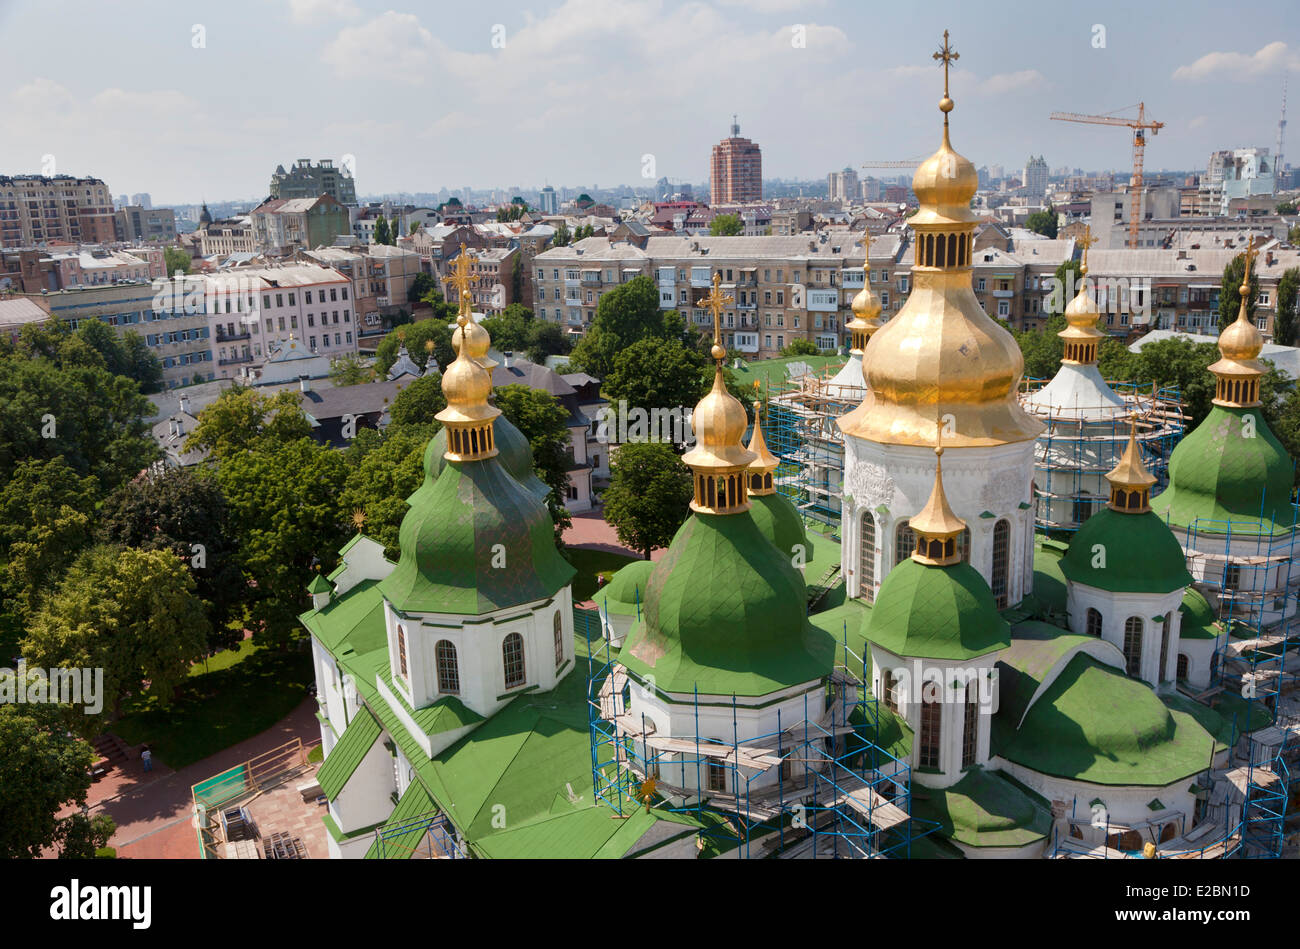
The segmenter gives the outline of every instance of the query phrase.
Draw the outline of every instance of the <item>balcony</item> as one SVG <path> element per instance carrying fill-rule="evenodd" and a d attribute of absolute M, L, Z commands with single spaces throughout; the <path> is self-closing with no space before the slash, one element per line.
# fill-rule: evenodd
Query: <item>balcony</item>
<path fill-rule="evenodd" d="M 219 343 L 224 342 L 246 340 L 251 339 L 251 333 L 247 330 L 230 333 L 218 330 L 215 335 L 215 340 Z"/>
<path fill-rule="evenodd" d="M 990 292 L 994 298 L 1007 299 L 1014 297 L 1015 293 L 1014 289 L 995 289 Z"/>
<path fill-rule="evenodd" d="M 219 359 L 217 364 L 220 366 L 251 362 L 254 357 L 250 354 L 241 354 Z"/>

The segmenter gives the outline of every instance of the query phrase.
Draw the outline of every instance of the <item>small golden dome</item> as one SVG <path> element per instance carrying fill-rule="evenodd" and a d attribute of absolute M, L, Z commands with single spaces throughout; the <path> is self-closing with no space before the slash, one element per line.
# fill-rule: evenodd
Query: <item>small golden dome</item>
<path fill-rule="evenodd" d="M 748 422 L 744 407 L 726 388 L 721 367 L 716 370 L 713 387 L 695 407 L 692 417 L 692 425 L 697 444 L 683 456 L 683 462 L 692 468 L 735 468 L 748 466 L 757 456 L 742 446 L 742 441 Z"/>
<path fill-rule="evenodd" d="M 912 558 L 922 563 L 944 566 L 959 562 L 961 557 L 956 548 L 956 537 L 966 529 L 966 522 L 954 513 L 947 500 L 942 478 L 941 460 L 943 449 L 941 444 L 934 449 L 936 457 L 935 479 L 930 496 L 925 507 L 907 522 L 917 537 L 917 546 Z"/>
<path fill-rule="evenodd" d="M 441 386 L 448 406 L 434 417 L 445 423 L 465 423 L 494 418 L 501 412 L 487 403 L 492 389 L 491 373 L 466 353 L 459 354 L 442 376 Z M 462 323 L 453 334 L 454 343 L 464 330 Z"/>
<path fill-rule="evenodd" d="M 1222 332 L 1218 341 L 1218 347 L 1224 359 L 1236 361 L 1253 361 L 1260 355 L 1264 341 L 1261 333 L 1246 317 L 1246 308 L 1243 302 L 1237 319 Z"/>
<path fill-rule="evenodd" d="M 908 222 L 913 225 L 974 222 L 976 218 L 969 206 L 978 189 L 978 174 L 972 162 L 955 151 L 950 144 L 946 115 L 941 147 L 920 165 L 914 174 L 912 186 L 921 208 Z"/>
<path fill-rule="evenodd" d="M 765 473 L 775 470 L 780 464 L 780 459 L 771 453 L 766 444 L 762 428 L 759 408 L 756 404 L 754 429 L 747 449 L 754 454 L 756 458 L 747 466 L 751 472 Z"/>
<path fill-rule="evenodd" d="M 490 370 L 499 364 L 488 356 L 491 346 L 490 334 L 470 315 L 464 329 L 464 334 L 469 350 L 470 357 L 485 368 Z M 453 332 L 452 343 L 453 348 L 459 355 L 461 332 Z"/>
<path fill-rule="evenodd" d="M 1110 508 L 1125 513 L 1144 513 L 1149 510 L 1149 491 L 1157 480 L 1145 466 L 1136 437 L 1136 415 L 1130 419 L 1130 430 L 1129 439 L 1124 452 L 1114 468 L 1105 476 L 1111 488 Z"/>
<path fill-rule="evenodd" d="M 869 324 L 877 320 L 882 310 L 882 305 L 879 297 L 871 289 L 869 283 L 869 269 L 867 275 L 867 280 L 862 289 L 854 297 L 851 304 L 855 320 Z"/>

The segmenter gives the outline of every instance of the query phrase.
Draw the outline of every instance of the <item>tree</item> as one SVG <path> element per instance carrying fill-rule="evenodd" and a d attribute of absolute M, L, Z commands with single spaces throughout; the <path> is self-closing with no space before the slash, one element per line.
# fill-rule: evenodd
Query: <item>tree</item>
<path fill-rule="evenodd" d="M 414 304 L 421 301 L 429 293 L 436 290 L 437 286 L 432 276 L 428 273 L 420 272 L 414 278 L 407 294 L 407 302 Z"/>
<path fill-rule="evenodd" d="M 365 514 L 364 533 L 385 545 L 387 555 L 394 560 L 399 554 L 399 528 L 408 508 L 405 499 L 417 489 L 424 478 L 423 457 L 427 445 L 440 426 L 434 425 L 392 425 L 382 434 L 367 430 L 367 439 L 355 453 L 350 447 L 346 479 L 339 495 L 340 517 L 348 517 L 353 511 L 360 510 Z"/>
<path fill-rule="evenodd" d="M 572 349 L 572 342 L 558 324 L 539 320 L 530 323 L 525 351 L 527 359 L 535 363 L 544 364 L 547 357 L 554 355 L 567 355 Z"/>
<path fill-rule="evenodd" d="M 85 732 L 91 734 L 103 721 L 110 701 L 115 715 L 124 696 L 146 691 L 167 705 L 175 687 L 185 680 L 190 665 L 206 652 L 210 625 L 188 569 L 170 550 L 146 551 L 102 545 L 83 552 L 36 615 L 22 644 L 24 655 L 33 666 L 103 669 L 103 692 L 107 708 L 98 715 L 86 715 Z"/>
<path fill-rule="evenodd" d="M 395 214 L 394 217 L 391 219 L 387 244 L 391 246 L 396 246 L 396 240 L 401 234 L 400 220 Z"/>
<path fill-rule="evenodd" d="M 377 245 L 387 245 L 390 241 L 390 228 L 388 220 L 381 215 L 377 219 L 373 234 L 373 243 Z"/>
<path fill-rule="evenodd" d="M 1080 263 L 1071 259 L 1063 261 L 1055 270 L 1054 275 L 1056 290 L 1048 296 L 1045 305 L 1045 311 L 1048 316 L 1063 314 L 1066 307 L 1079 291 L 1079 284 L 1083 277 Z"/>
<path fill-rule="evenodd" d="M 343 454 L 304 437 L 275 447 L 264 443 L 258 450 L 235 454 L 218 466 L 218 480 L 227 499 L 237 534 L 237 557 L 246 579 L 252 582 L 247 610 L 256 640 L 286 645 L 301 632 L 296 616 L 307 606 L 305 588 L 316 566 L 327 575 L 337 563 L 337 550 L 352 532 L 338 508 L 338 492 L 348 474 Z"/>
<path fill-rule="evenodd" d="M 0 704 L 0 813 L 5 817 L 0 823 L 0 859 L 35 858 L 58 842 L 66 834 L 65 825 L 56 815 L 67 806 L 84 806 L 90 783 L 90 772 L 95 756 L 90 744 L 69 732 L 65 710 L 50 704 L 17 704 L 4 702 Z"/>
<path fill-rule="evenodd" d="M 482 322 L 483 327 L 488 331 L 494 347 L 501 352 L 523 352 L 528 346 L 529 332 L 535 316 L 530 308 L 518 303 L 511 303 L 499 314 L 485 318 Z"/>
<path fill-rule="evenodd" d="M 663 409 L 690 411 L 702 395 L 700 381 L 707 364 L 701 354 L 687 348 L 678 340 L 649 337 L 638 341 L 617 354 L 612 371 L 602 381 L 602 393 L 613 405 L 624 399 L 628 405 L 646 410 Z"/>
<path fill-rule="evenodd" d="M 60 833 L 61 841 L 59 859 L 91 859 L 101 856 L 109 841 L 116 830 L 116 824 L 110 815 L 100 813 L 92 817 L 82 813 L 75 813 L 63 819 L 63 826 Z"/>
<path fill-rule="evenodd" d="M 299 394 L 294 390 L 284 390 L 269 397 L 249 387 L 235 386 L 223 392 L 217 400 L 203 409 L 198 416 L 198 424 L 186 440 L 185 450 L 208 450 L 219 462 L 249 450 L 266 450 L 311 435 L 311 427 L 302 411 Z"/>
<path fill-rule="evenodd" d="M 1292 267 L 1283 272 L 1279 280 L 1274 321 L 1273 341 L 1280 345 L 1293 345 L 1296 339 L 1298 309 L 1297 304 L 1297 291 L 1300 287 L 1300 268 Z"/>
<path fill-rule="evenodd" d="M 1287 451 L 1291 458 L 1300 457 L 1300 388 L 1291 386 L 1284 399 L 1274 403 L 1266 402 L 1265 413 L 1270 428 Z M 1300 484 L 1300 471 L 1297 471 L 1296 484 Z M 1270 404 L 1276 407 L 1270 411 Z"/>
<path fill-rule="evenodd" d="M 1295 202 L 1291 200 L 1287 200 L 1276 205 L 1276 213 L 1280 215 L 1297 215 L 1297 206 Z"/>
<path fill-rule="evenodd" d="M 714 217 L 710 223 L 709 232 L 711 236 L 733 236 L 740 235 L 743 231 L 743 224 L 739 216 L 735 214 L 722 214 Z"/>
<path fill-rule="evenodd" d="M 211 624 L 207 651 L 234 646 L 243 637 L 242 604 L 247 588 L 236 558 L 236 538 L 228 504 L 212 471 L 193 468 L 168 468 L 159 474 L 134 480 L 120 487 L 106 499 L 99 514 L 98 537 L 103 543 L 146 550 L 169 550 L 188 567 Z"/>
<path fill-rule="evenodd" d="M 413 380 L 400 390 L 389 409 L 390 419 L 390 426 L 403 426 L 434 425 L 433 435 L 441 425 L 434 417 L 447 406 L 441 387 L 441 374 L 435 373 L 431 375 L 425 375 Z"/>
<path fill-rule="evenodd" d="M 1288 242 L 1294 245 L 1300 245 L 1300 223 L 1290 228 L 1288 232 Z"/>
<path fill-rule="evenodd" d="M 1239 254 L 1224 269 L 1219 300 L 1219 326 L 1220 332 L 1237 319 L 1240 309 L 1241 299 L 1239 291 L 1244 275 L 1244 254 Z M 1249 322 L 1254 323 L 1256 302 L 1259 293 L 1257 272 L 1252 268 L 1246 303 L 1246 317 Z"/>
<path fill-rule="evenodd" d="M 781 351 L 781 356 L 809 356 L 818 355 L 820 352 L 816 345 L 809 340 L 801 338 L 795 339 Z"/>
<path fill-rule="evenodd" d="M 455 358 L 455 351 L 452 345 L 452 330 L 448 324 L 455 321 L 454 311 L 449 321 L 445 314 L 440 314 L 435 305 L 435 317 L 414 322 L 388 333 L 376 348 L 374 368 L 379 376 L 386 377 L 389 370 L 396 361 L 400 347 L 405 346 L 412 361 L 422 368 L 426 365 L 429 354 L 426 344 L 431 340 L 434 344 L 432 354 L 440 367 L 447 368 Z M 439 306 L 442 300 L 438 294 Z"/>
<path fill-rule="evenodd" d="M 331 361 L 329 377 L 336 387 L 362 384 L 375 381 L 376 376 L 373 366 L 364 364 L 355 354 L 349 354 L 343 357 Z"/>
<path fill-rule="evenodd" d="M 604 495 L 604 513 L 606 521 L 614 527 L 621 542 L 644 555 L 648 561 L 654 549 L 667 546 L 689 514 L 689 503 L 693 495 L 692 475 L 669 445 L 651 442 L 620 445 L 611 460 L 611 483 Z"/>
<path fill-rule="evenodd" d="M 191 274 L 192 266 L 192 257 L 181 248 L 174 246 L 169 246 L 163 249 L 166 274 L 173 277 L 178 270 L 183 274 Z"/>
<path fill-rule="evenodd" d="M 150 393 L 162 390 L 162 363 L 137 333 L 129 331 L 120 336 L 108 325 L 98 320 L 89 320 L 81 324 L 73 338 L 83 341 L 101 357 L 103 367 L 115 375 L 124 376 L 137 382 L 143 392 Z M 63 364 L 68 365 L 72 360 L 64 359 Z"/>
<path fill-rule="evenodd" d="M 591 328 L 574 349 L 570 361 L 570 365 L 603 380 L 612 370 L 616 355 L 636 342 L 650 336 L 665 338 L 669 335 L 666 331 L 664 311 L 660 310 L 658 289 L 649 276 L 640 275 L 608 292 L 600 298 L 595 319 Z"/>
<path fill-rule="evenodd" d="M 1058 229 L 1057 213 L 1049 206 L 1046 210 L 1032 213 L 1026 218 L 1026 225 L 1027 229 L 1051 239 L 1056 239 Z"/>
<path fill-rule="evenodd" d="M 572 240 L 572 236 L 566 222 L 561 220 L 555 228 L 551 243 L 555 247 L 559 247 L 568 246 Z"/>
<path fill-rule="evenodd" d="M 1064 342 L 1058 335 L 1066 326 L 1065 316 L 1059 314 L 1050 316 L 1042 329 L 1021 332 L 1017 338 L 1024 360 L 1024 377 L 1034 379 L 1052 379 L 1059 369 L 1064 355 Z"/>
<path fill-rule="evenodd" d="M 549 393 L 518 384 L 494 388 L 493 400 L 502 413 L 528 440 L 532 451 L 534 472 L 551 490 L 547 497 L 548 510 L 554 523 L 557 542 L 572 520 L 564 504 L 568 483 L 568 471 L 574 461 L 567 421 L 569 415 Z"/>

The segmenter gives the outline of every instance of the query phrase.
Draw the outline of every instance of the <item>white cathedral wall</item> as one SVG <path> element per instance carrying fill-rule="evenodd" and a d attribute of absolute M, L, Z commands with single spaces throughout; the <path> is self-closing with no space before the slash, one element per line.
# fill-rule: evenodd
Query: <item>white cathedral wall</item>
<path fill-rule="evenodd" d="M 1181 613 L 1180 608 L 1185 587 L 1166 594 L 1117 593 L 1082 584 L 1070 582 L 1068 586 L 1068 612 L 1072 631 L 1079 634 L 1087 634 L 1086 617 L 1088 609 L 1096 609 L 1102 616 L 1102 638 L 1124 653 L 1125 628 L 1129 618 L 1136 617 L 1142 621 L 1142 639 L 1139 677 L 1154 687 L 1164 682 L 1172 683 L 1176 675 L 1177 656 L 1180 650 Z M 1165 666 L 1160 670 L 1162 627 L 1153 617 L 1170 615 L 1171 619 Z"/>
<path fill-rule="evenodd" d="M 337 733 L 341 734 L 347 720 L 342 685 L 334 659 L 313 635 L 311 639 L 313 663 L 315 671 L 318 704 L 333 728 L 327 727 L 322 722 L 322 752 L 327 755 L 337 739 Z"/>
<path fill-rule="evenodd" d="M 1210 685 L 1212 660 L 1217 647 L 1220 643 L 1220 639 L 1180 639 L 1179 652 L 1187 657 L 1187 682 L 1190 687 L 1199 690 L 1208 689 Z"/>
<path fill-rule="evenodd" d="M 1210 586 L 1217 594 L 1225 581 L 1225 566 L 1231 564 L 1239 566 L 1237 589 L 1243 593 L 1275 590 L 1285 585 L 1288 577 L 1293 584 L 1300 573 L 1300 535 L 1293 539 L 1287 535 L 1271 541 L 1242 533 L 1230 537 L 1201 529 L 1195 532 L 1170 524 L 1170 528 L 1187 555 L 1188 569 L 1195 581 Z M 1261 626 L 1268 628 L 1297 612 L 1296 598 L 1290 597 L 1278 603 L 1267 600 L 1261 611 Z M 1271 556 L 1277 558 L 1267 566 L 1253 566 L 1260 558 Z"/>
<path fill-rule="evenodd" d="M 1028 440 L 1000 446 L 944 449 L 943 480 L 948 503 L 971 530 L 970 562 L 991 585 L 994 525 L 1004 518 L 1010 523 L 1008 603 L 1014 605 L 1032 590 L 1034 513 L 1031 486 L 1036 441 Z M 896 561 L 895 536 L 899 522 L 909 520 L 925 506 L 934 485 L 935 457 L 932 447 L 885 445 L 850 436 L 846 440 L 845 494 L 842 521 L 842 565 L 849 597 L 861 596 L 859 569 L 862 512 L 870 511 L 874 515 L 876 543 L 875 590 Z M 987 510 L 994 518 L 980 517 Z"/>
<path fill-rule="evenodd" d="M 972 847 L 955 840 L 948 840 L 949 843 L 956 847 L 969 859 L 1035 859 L 1043 857 L 1051 842 L 1050 834 L 1046 838 L 1018 847 Z"/>
<path fill-rule="evenodd" d="M 393 756 L 384 744 L 386 734 L 382 734 L 376 740 L 339 793 L 328 805 L 329 811 L 342 833 L 349 834 L 362 828 L 382 822 L 391 814 L 394 804 L 391 796 L 396 789 L 396 775 Z"/>

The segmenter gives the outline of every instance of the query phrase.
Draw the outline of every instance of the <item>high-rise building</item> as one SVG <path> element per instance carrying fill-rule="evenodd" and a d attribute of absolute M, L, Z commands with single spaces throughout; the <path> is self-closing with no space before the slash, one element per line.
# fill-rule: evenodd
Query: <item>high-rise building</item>
<path fill-rule="evenodd" d="M 354 207 L 357 203 L 354 179 L 346 170 L 335 168 L 332 161 L 327 159 L 314 164 L 308 159 L 299 159 L 290 171 L 286 171 L 283 165 L 278 166 L 270 181 L 270 197 L 280 199 L 316 198 L 323 194 L 327 194 L 340 204 Z"/>
<path fill-rule="evenodd" d="M 1024 167 L 1022 180 L 1025 191 L 1030 197 L 1042 197 L 1046 195 L 1049 174 L 1047 164 L 1042 156 L 1035 157 L 1031 156 L 1027 161 Z"/>
<path fill-rule="evenodd" d="M 556 190 L 552 187 L 548 185 L 541 189 L 539 197 L 540 211 L 544 214 L 553 214 L 557 213 L 558 204 Z"/>
<path fill-rule="evenodd" d="M 739 136 L 739 126 L 734 117 L 730 137 L 713 146 L 711 164 L 711 203 L 741 203 L 762 200 L 761 151 L 757 144 Z"/>
<path fill-rule="evenodd" d="M 41 244 L 56 240 L 78 243 L 101 243 L 115 241 L 115 217 L 110 191 L 101 179 L 86 177 L 21 175 L 17 176 L 0 176 L 0 246 L 16 246 Z"/>
<path fill-rule="evenodd" d="M 830 200 L 854 201 L 858 199 L 860 192 L 860 186 L 858 177 L 855 171 L 846 166 L 842 171 L 828 173 L 828 196 Z"/>
<path fill-rule="evenodd" d="M 134 206 L 138 206 L 146 210 L 152 209 L 151 196 L 149 193 L 137 193 L 132 195 L 129 203 Z"/>

